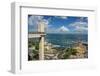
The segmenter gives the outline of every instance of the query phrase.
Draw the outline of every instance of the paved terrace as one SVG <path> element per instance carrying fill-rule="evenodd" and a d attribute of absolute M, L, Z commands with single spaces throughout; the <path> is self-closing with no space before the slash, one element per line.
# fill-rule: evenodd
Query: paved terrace
<path fill-rule="evenodd" d="M 43 32 L 29 32 L 28 34 L 28 38 L 35 38 L 47 35 Z"/>

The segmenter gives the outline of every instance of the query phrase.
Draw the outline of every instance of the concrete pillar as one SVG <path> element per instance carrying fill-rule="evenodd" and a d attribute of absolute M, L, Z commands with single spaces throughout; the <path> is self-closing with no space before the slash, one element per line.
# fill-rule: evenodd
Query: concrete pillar
<path fill-rule="evenodd" d="M 44 37 L 43 35 L 40 39 L 39 48 L 39 60 L 44 60 Z"/>
<path fill-rule="evenodd" d="M 39 48 L 39 60 L 44 60 L 44 36 L 41 35 L 40 39 Z M 38 32 L 44 32 L 44 27 L 45 25 L 43 21 L 40 21 L 38 27 Z"/>

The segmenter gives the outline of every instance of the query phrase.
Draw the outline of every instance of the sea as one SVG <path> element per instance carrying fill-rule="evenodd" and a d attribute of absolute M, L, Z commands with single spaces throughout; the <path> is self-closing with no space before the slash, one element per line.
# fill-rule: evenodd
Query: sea
<path fill-rule="evenodd" d="M 88 44 L 88 34 L 46 34 L 45 38 L 46 42 L 50 43 L 55 46 L 58 47 L 69 47 L 73 46 L 74 43 L 79 41 L 84 42 Z"/>

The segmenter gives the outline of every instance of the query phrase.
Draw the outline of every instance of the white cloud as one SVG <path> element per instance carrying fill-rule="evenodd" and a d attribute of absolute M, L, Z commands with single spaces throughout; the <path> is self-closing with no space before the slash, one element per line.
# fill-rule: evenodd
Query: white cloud
<path fill-rule="evenodd" d="M 56 18 L 67 19 L 69 17 L 65 16 L 55 16 Z"/>
<path fill-rule="evenodd" d="M 56 29 L 54 28 L 47 28 L 46 31 L 48 33 L 57 33 Z"/>
<path fill-rule="evenodd" d="M 89 31 L 88 30 L 88 23 L 84 22 L 75 22 L 69 25 L 70 28 L 73 28 L 74 31 L 83 32 Z"/>
<path fill-rule="evenodd" d="M 67 16 L 60 16 L 60 18 L 65 19 L 67 19 Z"/>
<path fill-rule="evenodd" d="M 41 19 L 42 21 L 42 16 L 30 16 L 28 20 L 28 24 L 31 26 L 36 26 Z"/>
<path fill-rule="evenodd" d="M 58 28 L 48 28 L 46 29 L 47 33 L 67 33 L 71 31 L 67 28 L 68 27 L 62 26 Z"/>
<path fill-rule="evenodd" d="M 85 17 L 80 17 L 80 21 L 84 21 L 84 20 L 88 21 L 88 18 L 87 17 L 83 18 Z"/>
<path fill-rule="evenodd" d="M 66 32 L 70 30 L 66 27 L 64 26 L 61 26 L 58 30 L 61 32 Z"/>
<path fill-rule="evenodd" d="M 43 21 L 46 26 L 45 27 L 49 24 L 49 21 L 45 19 L 43 19 L 43 16 L 30 16 L 28 19 L 28 23 L 29 27 L 32 27 L 31 31 L 32 30 L 36 30 L 38 26 L 39 21 Z"/>
<path fill-rule="evenodd" d="M 75 22 L 69 25 L 74 27 L 78 26 L 83 27 L 87 27 L 87 23 L 85 22 Z"/>
<path fill-rule="evenodd" d="M 49 20 L 43 19 L 42 21 L 44 22 L 45 26 L 45 28 L 47 28 L 49 24 Z"/>

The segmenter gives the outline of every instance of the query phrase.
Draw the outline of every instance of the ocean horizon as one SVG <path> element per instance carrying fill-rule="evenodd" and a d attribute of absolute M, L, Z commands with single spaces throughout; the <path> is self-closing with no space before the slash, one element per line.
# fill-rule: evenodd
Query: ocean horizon
<path fill-rule="evenodd" d="M 88 43 L 88 34 L 77 34 L 79 33 L 75 34 L 70 33 L 72 34 L 66 33 L 68 34 L 62 33 L 64 34 L 59 33 L 61 34 L 57 33 L 47 33 L 45 37 L 45 41 L 52 44 L 52 45 L 56 45 L 62 47 L 71 47 L 74 43 L 79 41 L 83 42 Z"/>

